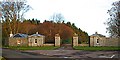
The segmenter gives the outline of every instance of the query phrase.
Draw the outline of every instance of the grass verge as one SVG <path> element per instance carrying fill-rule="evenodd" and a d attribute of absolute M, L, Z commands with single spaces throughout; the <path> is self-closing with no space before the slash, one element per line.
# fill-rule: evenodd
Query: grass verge
<path fill-rule="evenodd" d="M 53 50 L 58 48 L 60 47 L 49 46 L 37 47 L 39 46 L 33 47 L 27 46 L 29 47 L 25 46 L 20 47 L 22 46 L 8 46 L 10 47 L 6 47 L 6 48 L 18 50 Z"/>
<path fill-rule="evenodd" d="M 95 51 L 99 50 L 97 51 L 108 50 L 115 50 L 120 51 L 120 47 L 116 47 L 112 46 L 108 47 L 103 47 L 97 46 L 93 47 L 83 46 L 76 46 L 72 48 L 75 48 L 73 49 L 80 50 L 89 50 L 87 51 L 91 50 Z"/>
<path fill-rule="evenodd" d="M 0 60 L 6 60 L 4 57 L 0 56 Z"/>

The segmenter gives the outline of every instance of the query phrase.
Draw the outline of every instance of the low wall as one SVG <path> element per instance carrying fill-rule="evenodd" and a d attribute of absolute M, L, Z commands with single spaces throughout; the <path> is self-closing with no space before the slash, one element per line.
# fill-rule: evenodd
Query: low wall
<path fill-rule="evenodd" d="M 54 46 L 54 44 L 45 44 L 42 46 Z"/>
<path fill-rule="evenodd" d="M 9 44 L 9 46 L 28 46 L 28 43 L 27 38 L 9 38 L 9 42 L 8 40 Z M 20 42 L 20 44 L 17 43 L 17 40 L 21 41 Z"/>
<path fill-rule="evenodd" d="M 89 44 L 78 44 L 78 46 L 89 46 Z"/>
<path fill-rule="evenodd" d="M 120 46 L 120 40 L 116 38 L 109 38 L 111 39 L 106 39 L 105 42 L 106 43 L 102 46 Z"/>

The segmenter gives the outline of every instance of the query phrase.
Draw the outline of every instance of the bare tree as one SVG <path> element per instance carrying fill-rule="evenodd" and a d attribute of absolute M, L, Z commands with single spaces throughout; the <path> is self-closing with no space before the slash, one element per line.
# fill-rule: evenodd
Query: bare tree
<path fill-rule="evenodd" d="M 60 13 L 54 13 L 51 17 L 50 21 L 51 20 L 52 20 L 56 22 L 56 23 L 60 23 L 65 20 L 64 19 L 64 18 L 62 14 Z"/>
<path fill-rule="evenodd" d="M 22 21 L 25 13 L 31 8 L 30 6 L 25 3 L 28 1 L 24 0 L 23 1 L 15 0 L 17 1 L 8 2 L 2 1 L 0 4 L 0 8 L 1 8 L 0 12 L 2 13 L 2 20 L 5 21 L 5 22 L 7 26 L 6 30 L 7 28 L 7 31 L 8 35 L 9 34 L 11 30 L 14 34 L 17 33 L 19 29 L 18 25 L 19 21 Z"/>
<path fill-rule="evenodd" d="M 120 37 L 120 1 L 117 1 L 112 4 L 112 8 L 109 10 L 108 11 L 108 12 L 110 16 L 110 17 L 107 22 L 108 28 L 107 29 L 111 36 L 116 37 Z"/>

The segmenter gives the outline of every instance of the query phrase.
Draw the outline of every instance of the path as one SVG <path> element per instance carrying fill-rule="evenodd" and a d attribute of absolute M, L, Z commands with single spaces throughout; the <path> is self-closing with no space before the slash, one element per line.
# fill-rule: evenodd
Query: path
<path fill-rule="evenodd" d="M 74 50 L 72 46 L 72 44 L 62 44 L 60 48 L 56 49 L 59 50 Z"/>

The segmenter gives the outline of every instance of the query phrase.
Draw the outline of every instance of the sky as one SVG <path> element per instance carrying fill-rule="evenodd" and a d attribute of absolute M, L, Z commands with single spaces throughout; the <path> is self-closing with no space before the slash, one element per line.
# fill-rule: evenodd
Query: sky
<path fill-rule="evenodd" d="M 40 20 L 42 23 L 45 20 L 49 20 L 51 16 L 55 13 L 61 13 L 64 17 L 65 22 L 69 22 L 68 21 L 72 23 L 76 23 L 74 24 L 79 28 L 80 28 L 84 31 L 88 33 L 88 35 L 91 35 L 95 33 L 95 32 L 99 32 L 97 33 L 102 34 L 106 36 L 110 36 L 108 35 L 110 34 L 106 33 L 106 29 L 107 25 L 104 24 L 107 20 L 109 18 L 109 14 L 107 12 L 112 6 L 110 5 L 114 2 L 119 0 L 27 0 L 27 4 L 29 4 L 32 8 L 32 9 L 28 11 L 25 15 L 26 20 L 27 19 L 31 19 L 34 18 Z"/>

